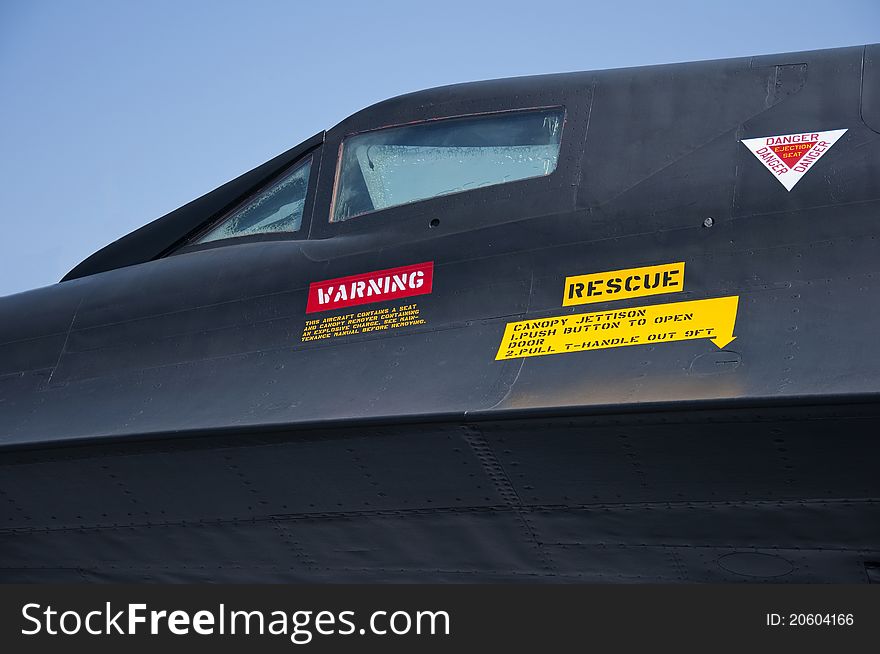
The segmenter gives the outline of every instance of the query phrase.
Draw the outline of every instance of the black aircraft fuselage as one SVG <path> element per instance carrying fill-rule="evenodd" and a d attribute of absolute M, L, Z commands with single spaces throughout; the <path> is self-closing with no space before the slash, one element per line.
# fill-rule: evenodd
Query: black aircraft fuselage
<path fill-rule="evenodd" d="M 379 103 L 90 256 L 56 285 L 0 299 L 0 581 L 723 581 L 864 582 L 880 579 L 880 220 L 880 45 L 803 53 L 471 83 L 418 92 Z"/>

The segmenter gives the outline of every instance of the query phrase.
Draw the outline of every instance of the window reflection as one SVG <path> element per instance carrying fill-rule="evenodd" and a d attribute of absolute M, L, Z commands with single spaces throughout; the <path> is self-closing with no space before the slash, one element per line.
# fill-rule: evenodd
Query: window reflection
<path fill-rule="evenodd" d="M 311 156 L 249 198 L 223 218 L 218 225 L 199 238 L 194 242 L 203 243 L 228 238 L 253 234 L 277 232 L 297 232 L 301 227 L 304 206 L 311 165 Z"/>
<path fill-rule="evenodd" d="M 342 221 L 373 211 L 430 198 L 523 179 L 549 175 L 557 167 L 564 116 L 562 107 L 473 117 L 445 119 L 363 133 L 346 138 L 343 143 L 340 167 L 331 215 L 331 221 Z"/>

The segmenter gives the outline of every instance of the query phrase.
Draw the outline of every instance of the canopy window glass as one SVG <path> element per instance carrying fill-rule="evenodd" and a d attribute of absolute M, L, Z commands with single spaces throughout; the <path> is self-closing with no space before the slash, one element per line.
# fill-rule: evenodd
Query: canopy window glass
<path fill-rule="evenodd" d="M 197 239 L 195 243 L 204 243 L 222 239 L 255 234 L 278 232 L 298 232 L 301 227 L 311 164 L 311 156 L 254 194 L 220 220 L 219 224 Z"/>
<path fill-rule="evenodd" d="M 557 167 L 565 109 L 557 108 L 511 112 L 500 114 L 444 119 L 356 134 L 344 139 L 331 214 L 331 221 L 343 221 L 370 212 L 426 199 L 524 179 L 549 175 Z"/>

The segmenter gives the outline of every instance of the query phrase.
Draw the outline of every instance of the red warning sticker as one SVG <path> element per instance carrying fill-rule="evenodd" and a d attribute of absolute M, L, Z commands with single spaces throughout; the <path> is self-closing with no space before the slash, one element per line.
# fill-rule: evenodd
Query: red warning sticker
<path fill-rule="evenodd" d="M 433 261 L 316 282 L 310 284 L 306 313 L 312 313 L 426 294 L 432 293 L 433 271 Z"/>
<path fill-rule="evenodd" d="M 743 143 L 789 192 L 804 175 L 837 141 L 848 130 L 840 129 L 835 130 L 761 137 L 741 140 Z"/>

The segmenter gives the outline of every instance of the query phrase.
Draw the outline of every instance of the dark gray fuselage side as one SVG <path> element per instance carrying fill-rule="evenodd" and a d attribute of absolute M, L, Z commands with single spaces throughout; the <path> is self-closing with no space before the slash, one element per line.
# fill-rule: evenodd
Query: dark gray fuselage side
<path fill-rule="evenodd" d="M 0 299 L 0 575 L 6 580 L 383 580 L 866 581 L 880 558 L 880 476 L 876 475 L 880 352 L 875 345 L 880 319 L 880 46 L 478 83 L 419 92 L 371 106 L 243 181 L 140 230 L 84 261 L 62 284 Z M 552 175 L 403 205 L 338 224 L 327 223 L 336 159 L 343 135 L 387 125 L 512 109 L 565 106 L 560 166 Z M 736 295 L 735 340 L 721 350 L 704 338 L 498 361 L 494 358 L 508 322 Z M 309 283 L 427 261 L 434 262 L 433 293 L 415 298 L 425 323 L 386 333 L 301 343 Z M 306 151 L 320 163 L 307 203 L 305 239 L 244 239 L 162 256 L 231 201 Z M 685 261 L 685 289 L 672 295 L 562 307 L 567 276 Z M 836 129 L 848 130 L 789 193 L 744 145 L 742 139 Z"/>

